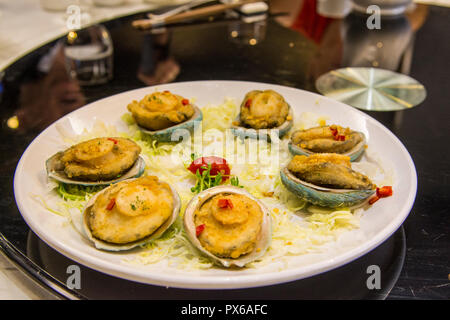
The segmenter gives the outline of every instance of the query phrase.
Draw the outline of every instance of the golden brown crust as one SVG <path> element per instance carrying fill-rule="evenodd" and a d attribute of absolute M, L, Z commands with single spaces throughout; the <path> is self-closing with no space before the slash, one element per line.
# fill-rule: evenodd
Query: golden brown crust
<path fill-rule="evenodd" d="M 159 181 L 157 177 L 147 176 L 131 181 L 125 181 L 115 184 L 106 191 L 98 196 L 87 218 L 87 221 L 92 234 L 96 238 L 106 242 L 118 244 L 125 244 L 140 240 L 152 234 L 171 216 L 174 207 L 172 191 L 167 183 Z"/>
<path fill-rule="evenodd" d="M 204 225 L 204 231 L 197 237 L 204 248 L 216 256 L 226 258 L 237 258 L 254 250 L 258 238 L 260 234 L 263 213 L 257 202 L 243 195 L 237 194 L 224 193 L 216 195 L 204 203 L 195 213 L 194 221 L 196 226 Z M 231 201 L 231 206 L 224 207 L 219 201 Z"/>
<path fill-rule="evenodd" d="M 343 127 L 335 125 L 330 126 L 323 126 L 302 130 L 295 131 L 292 135 L 291 139 L 293 143 L 301 148 L 317 153 L 345 153 L 349 151 L 363 140 L 359 133 Z M 339 136 L 343 137 L 342 141 L 336 138 Z"/>
<path fill-rule="evenodd" d="M 139 102 L 135 100 L 130 103 L 127 107 L 135 120 L 141 127 L 151 130 L 159 130 L 164 129 L 187 120 L 193 116 L 195 111 L 193 105 L 186 99 L 178 95 L 173 94 L 168 91 L 162 92 L 155 92 L 146 96 Z"/>
<path fill-rule="evenodd" d="M 256 129 L 266 129 L 281 126 L 287 119 L 289 111 L 289 106 L 280 94 L 272 90 L 261 91 L 257 89 L 246 94 L 240 108 L 240 119 L 243 125 Z"/>
<path fill-rule="evenodd" d="M 100 181 L 113 179 L 121 175 L 133 166 L 141 152 L 141 148 L 133 141 L 123 138 L 115 137 L 113 138 L 98 138 L 89 140 L 75 145 L 64 151 L 61 157 L 61 162 L 64 168 L 65 174 L 70 178 L 78 180 Z"/>
<path fill-rule="evenodd" d="M 295 156 L 288 165 L 288 170 L 301 180 L 320 186 L 339 189 L 365 190 L 374 189 L 375 187 L 368 177 L 351 169 L 350 157 L 337 154 L 315 154 L 310 156 Z"/>

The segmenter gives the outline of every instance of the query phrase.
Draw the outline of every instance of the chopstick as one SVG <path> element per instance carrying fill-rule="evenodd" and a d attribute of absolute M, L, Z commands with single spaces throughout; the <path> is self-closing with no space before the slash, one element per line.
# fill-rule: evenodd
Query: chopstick
<path fill-rule="evenodd" d="M 217 14 L 226 10 L 236 8 L 249 3 L 259 2 L 262 0 L 244 0 L 239 2 L 228 4 L 221 4 L 209 6 L 185 12 L 171 16 L 165 18 L 161 20 L 159 19 L 144 19 L 136 20 L 132 22 L 132 26 L 139 29 L 148 29 L 157 26 L 174 23 L 181 22 L 185 20 L 203 17 Z"/>
<path fill-rule="evenodd" d="M 173 9 L 168 11 L 161 14 L 157 14 L 149 13 L 147 15 L 148 18 L 152 20 L 155 19 L 161 19 L 181 13 L 198 6 L 205 4 L 209 2 L 215 1 L 217 0 L 193 0 L 187 3 L 188 4 L 181 5 Z"/>

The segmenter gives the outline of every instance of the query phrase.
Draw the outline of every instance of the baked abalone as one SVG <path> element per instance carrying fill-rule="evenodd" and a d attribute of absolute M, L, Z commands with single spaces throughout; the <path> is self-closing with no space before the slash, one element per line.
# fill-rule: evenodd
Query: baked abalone
<path fill-rule="evenodd" d="M 178 216 L 180 209 L 180 200 L 177 192 L 166 183 L 153 176 L 145 176 L 120 182 L 110 186 L 95 195 L 87 204 L 83 212 L 83 222 L 84 230 L 89 239 L 95 244 L 96 248 L 113 251 L 127 250 L 158 238 L 169 228 Z"/>
<path fill-rule="evenodd" d="M 48 176 L 63 183 L 85 185 L 104 185 L 139 176 L 142 174 L 145 168 L 145 162 L 140 156 L 141 148 L 133 141 L 129 139 L 118 137 L 103 137 L 88 140 L 72 146 L 64 151 L 58 152 L 46 161 L 46 168 Z"/>
<path fill-rule="evenodd" d="M 278 137 L 282 137 L 291 129 L 293 122 L 293 112 L 291 107 L 285 100 L 283 96 L 273 90 L 254 90 L 247 93 L 241 104 L 239 116 L 233 123 L 232 129 L 235 134 L 242 137 L 256 138 L 260 138 L 262 133 L 269 137 L 269 130 L 276 130 Z"/>
<path fill-rule="evenodd" d="M 354 131 L 349 128 L 344 128 L 337 125 L 331 125 L 327 126 L 321 126 L 303 130 L 293 131 L 289 145 L 290 152 L 295 155 L 310 155 L 316 153 L 336 153 L 349 156 L 351 161 L 355 161 L 361 156 L 365 149 L 366 145 L 366 141 L 365 136 L 362 132 Z"/>
<path fill-rule="evenodd" d="M 376 192 L 376 187 L 367 176 L 355 171 L 351 167 L 350 157 L 337 154 L 314 154 L 309 156 L 294 156 L 289 165 L 280 172 L 282 182 L 290 191 L 309 202 L 321 206 L 334 208 L 345 207 L 352 207 L 363 202 Z"/>
<path fill-rule="evenodd" d="M 235 266 L 242 267 L 262 256 L 270 243 L 271 233 L 271 226 L 270 215 L 267 208 L 259 201 L 242 188 L 230 186 L 218 186 L 206 190 L 198 194 L 189 202 L 184 215 L 184 225 L 188 237 L 195 247 L 221 265 L 226 267 Z"/>
<path fill-rule="evenodd" d="M 177 130 L 185 130 L 192 131 L 196 122 L 202 121 L 202 114 L 200 109 L 193 104 L 187 99 L 179 95 L 166 91 L 160 92 L 158 91 L 147 95 L 140 101 L 133 100 L 127 107 L 138 125 L 145 133 L 150 135 L 156 140 L 165 142 L 178 141 L 181 134 L 172 134 Z"/>

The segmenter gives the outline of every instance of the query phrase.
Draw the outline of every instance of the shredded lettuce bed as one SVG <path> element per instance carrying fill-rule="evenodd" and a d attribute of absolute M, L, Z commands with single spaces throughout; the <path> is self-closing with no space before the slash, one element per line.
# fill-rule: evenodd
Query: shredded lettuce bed
<path fill-rule="evenodd" d="M 112 126 L 108 126 L 98 121 L 91 130 L 75 136 L 60 129 L 64 142 L 70 145 L 100 136 L 119 136 L 132 139 L 140 146 L 147 165 L 145 174 L 157 176 L 171 185 L 177 190 L 182 201 L 181 213 L 177 220 L 164 234 L 161 238 L 142 246 L 142 250 L 132 258 L 126 257 L 126 263 L 143 265 L 164 262 L 173 267 L 193 270 L 213 268 L 214 264 L 191 245 L 182 226 L 182 218 L 186 205 L 193 195 L 190 189 L 195 185 L 195 179 L 192 173 L 186 169 L 191 160 L 191 154 L 209 156 L 214 155 L 224 157 L 231 166 L 232 174 L 239 177 L 240 184 L 253 195 L 263 201 L 270 210 L 272 219 L 272 240 L 269 248 L 262 258 L 248 265 L 249 269 L 269 264 L 274 261 L 281 261 L 292 255 L 300 255 L 323 250 L 323 245 L 336 239 L 344 231 L 359 228 L 360 212 L 353 212 L 347 209 L 331 210 L 311 206 L 288 191 L 280 181 L 279 170 L 288 163 L 291 157 L 287 149 L 288 139 L 281 139 L 280 144 L 280 154 L 276 162 L 271 155 L 272 144 L 265 142 L 258 142 L 258 154 L 249 155 L 248 150 L 255 141 L 251 139 L 242 140 L 235 137 L 227 130 L 238 113 L 238 107 L 232 99 L 225 99 L 224 103 L 217 105 L 208 105 L 202 108 L 204 120 L 203 125 L 195 134 L 202 139 L 200 144 L 194 144 L 190 140 L 175 144 L 154 142 L 140 131 L 129 113 L 123 115 L 122 119 L 128 126 L 128 132 L 119 132 Z M 85 204 L 101 187 L 89 188 L 50 182 L 49 191 L 53 196 L 51 204 L 45 197 L 34 196 L 47 210 L 70 219 L 81 213 Z M 301 114 L 297 127 L 306 128 L 324 124 L 327 118 L 309 112 Z M 384 174 L 375 164 L 359 164 L 359 169 L 364 169 L 370 177 Z"/>

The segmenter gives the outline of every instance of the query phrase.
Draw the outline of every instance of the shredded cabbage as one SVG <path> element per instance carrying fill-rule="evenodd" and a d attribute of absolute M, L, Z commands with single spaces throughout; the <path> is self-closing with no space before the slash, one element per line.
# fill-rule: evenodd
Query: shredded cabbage
<path fill-rule="evenodd" d="M 242 140 L 234 136 L 228 129 L 238 113 L 238 107 L 232 99 L 225 99 L 224 103 L 217 105 L 208 105 L 202 108 L 204 125 L 193 134 L 202 141 L 196 144 L 191 140 L 183 141 L 177 144 L 161 143 L 152 140 L 140 131 L 129 113 L 123 115 L 122 119 L 128 126 L 128 132 L 118 132 L 114 127 L 97 122 L 90 131 L 86 130 L 80 135 L 74 136 L 60 130 L 64 143 L 73 144 L 99 136 L 119 136 L 132 139 L 140 146 L 147 165 L 145 174 L 155 175 L 175 188 L 180 196 L 182 204 L 180 215 L 176 221 L 159 239 L 142 246 L 142 250 L 132 258 L 128 257 L 123 261 L 132 264 L 152 264 L 165 261 L 169 266 L 187 269 L 207 269 L 213 267 L 213 262 L 201 254 L 189 241 L 183 228 L 182 219 L 186 205 L 193 195 L 189 189 L 195 185 L 195 179 L 191 172 L 186 169 L 190 162 L 192 153 L 198 156 L 209 156 L 214 155 L 224 157 L 231 166 L 232 174 L 239 177 L 240 184 L 253 195 L 263 201 L 271 211 L 272 225 L 272 241 L 265 255 L 257 261 L 252 262 L 248 267 L 253 268 L 269 264 L 274 261 L 286 261 L 287 257 L 322 251 L 324 244 L 335 241 L 340 234 L 348 230 L 359 228 L 360 212 L 356 213 L 349 209 L 331 210 L 310 205 L 287 190 L 280 181 L 279 170 L 288 163 L 291 157 L 287 149 L 288 138 L 282 139 L 278 145 L 263 141 L 258 142 L 256 154 L 249 152 L 257 141 L 250 139 Z M 42 197 L 38 197 L 44 207 L 52 212 L 69 218 L 81 214 L 85 203 L 101 188 L 87 188 L 57 184 L 49 184 L 49 191 L 57 194 L 59 200 L 53 202 L 54 208 Z M 298 120 L 299 127 L 306 128 L 324 124 L 327 118 L 310 112 L 304 112 Z M 365 168 L 368 174 L 385 174 L 379 168 L 378 164 L 367 164 L 361 163 L 358 167 Z M 278 147 L 279 153 L 275 159 L 272 153 Z"/>
<path fill-rule="evenodd" d="M 105 188 L 105 186 L 82 186 L 70 184 L 59 183 L 56 191 L 64 200 L 83 201 L 91 195 L 96 193 L 101 190 Z"/>

